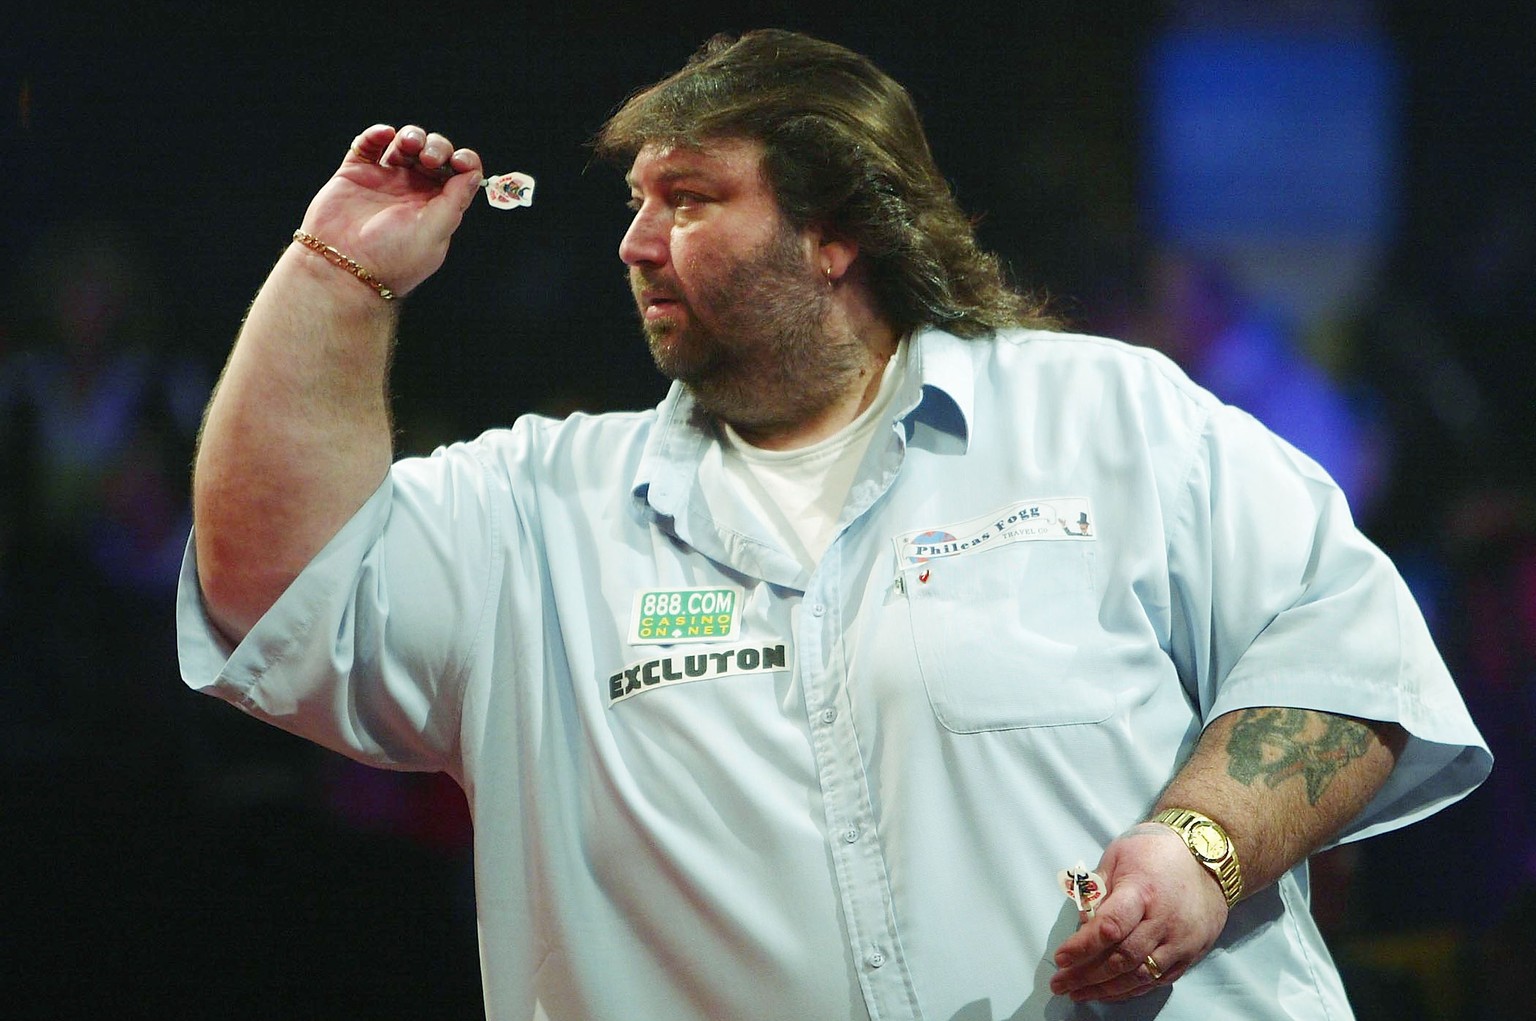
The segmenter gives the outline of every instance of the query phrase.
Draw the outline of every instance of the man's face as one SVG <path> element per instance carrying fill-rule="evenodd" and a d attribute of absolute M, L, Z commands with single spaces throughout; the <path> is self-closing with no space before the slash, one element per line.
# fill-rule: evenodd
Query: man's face
<path fill-rule="evenodd" d="M 823 343 L 823 325 L 829 305 L 828 285 L 816 263 L 816 246 L 810 235 L 791 229 L 781 216 L 772 189 L 761 170 L 762 150 L 758 142 L 734 139 L 714 141 L 699 149 L 648 145 L 641 150 L 628 174 L 634 218 L 619 247 L 652 354 L 662 372 L 689 385 L 708 409 L 736 424 L 756 425 L 763 414 L 783 414 L 763 407 L 764 390 L 792 392 L 821 374 L 826 357 L 835 352 Z"/>

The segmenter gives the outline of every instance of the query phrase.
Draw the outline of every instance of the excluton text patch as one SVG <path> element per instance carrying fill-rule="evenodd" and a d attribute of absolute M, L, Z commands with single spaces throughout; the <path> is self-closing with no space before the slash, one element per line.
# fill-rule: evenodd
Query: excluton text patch
<path fill-rule="evenodd" d="M 645 691 L 676 684 L 722 677 L 769 673 L 789 669 L 786 643 L 740 645 L 732 648 L 688 653 L 676 653 L 633 663 L 608 677 L 608 693 L 610 706 Z"/>

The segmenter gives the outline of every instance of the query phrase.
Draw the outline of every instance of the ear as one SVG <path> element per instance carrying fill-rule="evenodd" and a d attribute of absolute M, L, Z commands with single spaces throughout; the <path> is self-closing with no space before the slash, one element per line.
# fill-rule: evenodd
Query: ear
<path fill-rule="evenodd" d="M 858 242 L 829 234 L 819 228 L 812 228 L 810 233 L 815 249 L 816 266 L 829 282 L 834 284 L 842 279 L 852 266 L 858 255 Z"/>

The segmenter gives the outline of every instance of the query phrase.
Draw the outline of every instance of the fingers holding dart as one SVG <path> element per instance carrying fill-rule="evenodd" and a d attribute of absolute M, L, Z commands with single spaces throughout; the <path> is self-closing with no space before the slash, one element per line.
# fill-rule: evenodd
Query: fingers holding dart
<path fill-rule="evenodd" d="M 429 132 L 417 125 L 406 125 L 398 131 L 385 149 L 379 161 L 381 166 L 413 169 L 436 179 L 451 176 L 456 172 L 451 165 L 455 150 L 451 142 L 439 132 Z"/>

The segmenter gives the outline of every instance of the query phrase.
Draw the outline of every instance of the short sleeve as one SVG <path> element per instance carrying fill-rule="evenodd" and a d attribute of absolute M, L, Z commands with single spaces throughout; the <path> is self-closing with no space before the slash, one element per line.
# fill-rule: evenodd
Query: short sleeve
<path fill-rule="evenodd" d="M 1259 706 L 1287 706 L 1400 724 L 1411 737 L 1390 780 L 1339 838 L 1354 839 L 1405 825 L 1463 797 L 1487 776 L 1493 762 L 1433 641 L 1421 613 L 1396 568 L 1355 526 L 1342 493 L 1320 466 L 1236 408 L 1213 404 L 1188 469 L 1181 506 L 1171 518 L 1169 556 L 1173 598 L 1172 654 L 1206 724 L 1228 711 Z"/>
<path fill-rule="evenodd" d="M 428 457 L 398 461 L 379 488 L 311 562 L 237 647 L 231 648 L 210 621 L 202 605 L 193 543 L 187 543 L 177 595 L 178 649 L 183 679 L 193 689 L 216 695 L 252 715 L 353 758 L 390 769 L 450 769 L 457 741 L 465 672 L 486 617 L 492 580 L 501 565 L 493 477 L 471 445 L 458 445 Z"/>

